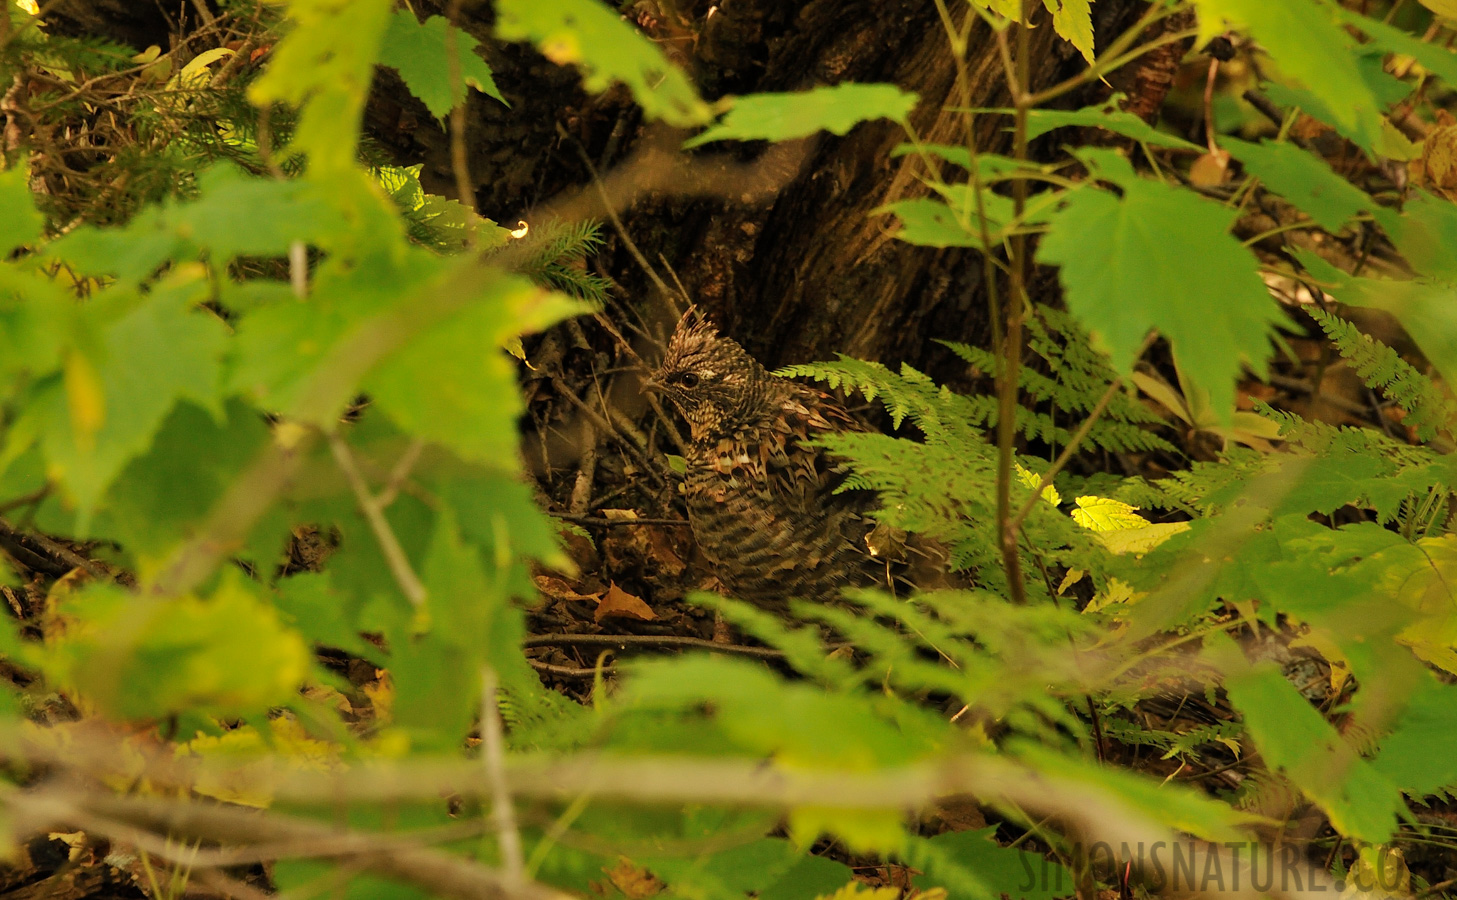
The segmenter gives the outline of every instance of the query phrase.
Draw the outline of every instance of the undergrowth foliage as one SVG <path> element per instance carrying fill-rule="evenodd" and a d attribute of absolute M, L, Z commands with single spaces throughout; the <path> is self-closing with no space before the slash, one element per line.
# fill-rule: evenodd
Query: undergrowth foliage
<path fill-rule="evenodd" d="M 1029 366 L 1019 371 L 1019 388 L 1028 406 L 1016 409 L 1017 429 L 1025 439 L 1045 445 L 1053 455 L 1068 444 L 1075 429 L 1087 417 L 1116 377 L 1105 357 L 1093 351 L 1074 321 L 1064 312 L 1042 305 L 1029 320 L 1029 346 L 1047 369 L 1046 374 Z M 846 387 L 860 392 L 869 400 L 882 400 L 896 428 L 907 418 L 935 439 L 951 430 L 973 428 L 992 430 L 998 418 L 996 398 L 989 394 L 954 395 L 934 385 L 923 374 L 904 364 L 898 374 L 878 364 L 843 357 L 839 362 L 789 366 L 780 374 L 813 378 L 833 388 Z M 1114 453 L 1176 449 L 1145 426 L 1162 421 L 1159 416 L 1121 391 L 1084 439 L 1089 445 Z M 990 376 L 999 368 L 995 352 L 955 342 L 944 343 L 968 364 L 973 375 Z"/>
<path fill-rule="evenodd" d="M 0 336 L 0 508 L 8 577 L 0 715 L 5 841 L 61 832 L 138 848 L 135 877 L 184 879 L 202 841 L 270 860 L 275 887 L 361 897 L 405 890 L 526 900 L 612 890 L 719 900 L 857 897 L 853 874 L 894 865 L 916 889 L 976 900 L 1091 895 L 1137 862 L 1099 869 L 1086 847 L 1165 840 L 1227 867 L 1271 855 L 1279 824 L 1317 811 L 1315 884 L 1373 869 L 1399 848 L 1414 807 L 1447 803 L 1457 779 L 1457 534 L 1449 384 L 1457 369 L 1457 206 L 1453 206 L 1450 24 L 1424 9 L 1315 0 L 1152 3 L 1129 32 L 1095 49 L 1089 3 L 980 0 L 943 18 L 949 52 L 965 63 L 979 35 L 1005 55 L 1011 110 L 956 110 L 966 141 L 926 144 L 911 123 L 920 99 L 893 85 L 845 84 L 709 104 L 660 47 L 599 0 L 497 0 L 496 39 L 528 42 L 581 70 L 588 92 L 624 84 L 647 119 L 704 130 L 687 143 L 792 140 L 881 118 L 903 126 L 915 188 L 879 210 L 901 241 L 965 251 L 985 263 L 999 345 L 952 345 L 977 389 L 958 393 L 915 370 L 847 358 L 785 370 L 883 403 L 898 431 L 825 437 L 851 488 L 878 491 L 883 523 L 945 544 L 960 587 L 902 598 L 865 590 L 783 620 L 726 597 L 697 598 L 776 654 L 777 663 L 701 651 L 628 664 L 584 706 L 544 687 L 521 649 L 540 567 L 567 570 L 559 526 L 539 507 L 518 451 L 520 338 L 602 305 L 611 284 L 584 265 L 603 238 L 593 222 L 507 224 L 421 188 L 418 168 L 391 166 L 360 135 L 374 69 L 391 65 L 441 122 L 475 90 L 504 103 L 473 37 L 384 0 L 224 2 L 210 24 L 164 54 L 57 36 L 26 5 L 6 0 L 0 33 Z M 1200 147 L 1114 107 L 1043 109 L 1137 58 L 1193 11 L 1202 40 L 1228 32 L 1282 121 L 1253 144 L 1215 131 Z M 1275 330 L 1296 328 L 1269 290 L 1279 283 L 1390 313 L 1425 355 L 1432 374 L 1323 308 L 1309 314 L 1364 382 L 1398 407 L 1409 432 L 1330 422 L 1261 401 L 1241 379 L 1268 371 Z M 1234 446 L 1191 462 L 1161 416 L 1172 402 L 1200 429 L 1232 431 L 1238 412 L 1279 429 L 1268 451 Z M 1028 16 L 1041 9 L 1090 67 L 1050 87 L 1028 83 Z M 1030 159 L 1030 139 L 1069 124 L 1114 136 L 1047 164 Z M 1280 197 L 1297 215 L 1272 231 L 1242 218 L 1247 199 Z M 1178 373 L 1182 399 L 1139 396 L 1135 366 Z M 1057 268 L 1066 305 L 1028 295 L 1033 262 Z M 984 115 L 1012 126 L 1005 156 L 976 146 Z M 1343 145 L 1346 178 L 1291 134 Z M 339 677 L 339 658 L 377 673 L 364 689 Z M 1396 890 L 1448 889 L 1411 870 Z M 1286 232 L 1317 232 L 1322 239 L 1267 248 Z M 1380 179 L 1409 160 L 1410 186 Z M 38 547 L 67 566 L 45 575 Z M 1209 184 L 1233 165 L 1241 181 Z"/>
<path fill-rule="evenodd" d="M 1351 323 L 1324 310 L 1313 308 L 1308 311 L 1333 343 L 1342 357 L 1348 360 L 1367 386 L 1380 392 L 1404 410 L 1403 423 L 1414 428 L 1420 441 L 1430 441 L 1440 432 L 1447 431 L 1457 416 L 1457 405 L 1431 381 L 1400 356 L 1395 350 L 1359 330 Z"/>

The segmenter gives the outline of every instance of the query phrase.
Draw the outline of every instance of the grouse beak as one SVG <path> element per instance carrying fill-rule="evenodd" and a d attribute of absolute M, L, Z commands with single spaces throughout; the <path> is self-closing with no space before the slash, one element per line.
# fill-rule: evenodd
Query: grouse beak
<path fill-rule="evenodd" d="M 643 380 L 640 390 L 644 393 L 661 394 L 666 390 L 666 386 L 661 382 L 656 379 L 656 377 L 651 376 Z"/>

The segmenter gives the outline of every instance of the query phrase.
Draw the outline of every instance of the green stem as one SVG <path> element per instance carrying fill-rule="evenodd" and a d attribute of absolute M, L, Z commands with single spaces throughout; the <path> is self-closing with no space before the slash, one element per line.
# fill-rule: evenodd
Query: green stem
<path fill-rule="evenodd" d="M 1019 233 L 1011 236 L 1008 246 L 1009 260 L 1009 294 L 1006 312 L 1006 331 L 1003 341 L 1003 357 L 998 386 L 998 436 L 997 517 L 999 544 L 1011 599 L 1018 606 L 1026 603 L 1018 538 L 1019 529 L 1010 503 L 1014 463 L 1015 419 L 1026 307 L 1027 255 L 1027 234 Z M 1031 107 L 1030 80 L 1030 0 L 1024 0 L 1017 32 L 1017 53 L 1013 59 L 1004 34 L 997 34 L 999 51 L 1008 70 L 1009 86 L 1015 107 L 1013 157 L 1023 163 L 1029 156 L 1028 114 Z M 1015 220 L 1022 218 L 1028 198 L 1028 180 L 1018 179 L 1012 183 Z"/>
<path fill-rule="evenodd" d="M 1112 382 L 1048 470 L 1044 472 L 1031 495 L 1017 512 L 1011 523 L 1013 529 L 1020 530 L 1021 526 L 1047 487 L 1051 485 L 1057 474 L 1062 470 L 1086 437 L 1095 423 L 1103 414 L 1122 385 L 1122 379 L 1118 378 Z M 1150 333 L 1134 360 L 1142 356 L 1156 338 L 1156 333 Z"/>
<path fill-rule="evenodd" d="M 1088 68 L 1065 80 L 1033 95 L 1031 105 L 1036 106 L 1063 95 L 1120 67 L 1130 61 L 1159 47 L 1197 35 L 1197 29 L 1184 30 L 1158 38 L 1133 50 L 1129 49 L 1140 34 L 1152 25 L 1177 11 L 1178 7 L 1163 8 L 1152 4 L 1143 17 L 1114 41 Z"/>
<path fill-rule="evenodd" d="M 977 232 L 981 243 L 984 287 L 987 293 L 994 343 L 1001 340 L 1001 316 L 996 274 L 996 266 L 985 207 L 975 129 L 975 114 L 968 112 L 965 121 L 966 141 L 970 164 L 969 177 L 976 215 Z M 966 64 L 965 55 L 968 47 L 972 20 L 968 14 L 959 30 L 944 0 L 935 0 L 945 30 L 952 47 L 956 73 L 957 88 L 965 108 L 970 109 L 972 105 L 972 79 Z M 1003 32 L 993 27 L 1000 40 Z M 962 227 L 969 229 L 970 222 L 962 222 Z"/>
<path fill-rule="evenodd" d="M 451 0 L 447 10 L 448 25 L 445 30 L 445 47 L 448 66 L 449 83 L 452 95 L 458 98 L 450 112 L 450 151 L 452 167 L 459 202 L 466 207 L 464 238 L 464 247 L 468 250 L 474 245 L 476 234 L 476 199 L 469 173 L 466 147 L 467 111 L 469 92 L 464 82 L 457 37 L 457 30 L 462 0 Z"/>

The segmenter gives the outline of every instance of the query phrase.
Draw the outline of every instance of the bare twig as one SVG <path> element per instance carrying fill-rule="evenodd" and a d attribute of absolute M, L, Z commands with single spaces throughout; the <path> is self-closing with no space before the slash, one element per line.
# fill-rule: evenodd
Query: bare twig
<path fill-rule="evenodd" d="M 1115 378 L 1050 467 L 1042 474 L 1034 491 L 1017 512 L 1010 526 L 1017 532 L 1045 490 L 1068 463 L 1094 425 L 1107 409 L 1113 398 L 1123 386 L 1122 378 Z M 1153 343 L 1157 336 L 1155 332 L 1149 334 L 1134 359 L 1141 357 Z"/>
<path fill-rule="evenodd" d="M 598 440 L 597 431 L 589 419 L 582 424 L 582 450 L 578 470 L 571 494 L 570 503 L 571 514 L 581 519 L 589 506 L 596 473 Z"/>
<path fill-rule="evenodd" d="M 528 664 L 535 670 L 554 677 L 565 678 L 590 679 L 595 677 L 599 674 L 610 674 L 615 671 L 615 667 L 605 665 L 599 668 L 591 668 L 556 665 L 533 659 L 527 659 Z"/>
<path fill-rule="evenodd" d="M 289 267 L 291 287 L 296 298 L 302 300 L 307 298 L 308 290 L 308 269 L 307 246 L 303 241 L 295 241 L 290 244 L 289 251 Z"/>
<path fill-rule="evenodd" d="M 1317 401 L 1329 404 L 1350 413 L 1361 415 L 1366 415 L 1370 410 L 1366 404 L 1359 404 L 1338 395 L 1322 392 L 1320 382 L 1312 383 L 1304 379 L 1289 377 L 1273 373 L 1267 378 L 1270 384 L 1293 391 L 1309 394 Z"/>
<path fill-rule="evenodd" d="M 662 464 L 647 451 L 645 438 L 634 429 L 624 432 L 619 426 L 623 417 L 617 416 L 615 422 L 604 416 L 585 401 L 580 398 L 557 376 L 552 376 L 551 380 L 558 393 L 563 396 L 581 412 L 596 428 L 599 432 L 610 435 L 643 465 L 649 476 L 660 485 L 666 483 L 660 470 Z"/>
<path fill-rule="evenodd" d="M 785 655 L 780 651 L 772 649 L 720 643 L 691 637 L 672 635 L 614 635 L 592 634 L 562 634 L 558 635 L 530 635 L 523 643 L 523 647 L 559 645 L 564 646 L 584 646 L 623 649 L 630 647 L 688 649 L 700 649 L 767 660 L 780 660 Z"/>
<path fill-rule="evenodd" d="M 1209 154 L 1213 155 L 1219 152 L 1216 136 L 1213 105 L 1214 90 L 1219 69 L 1220 61 L 1217 57 L 1211 56 L 1206 77 L 1206 84 L 1204 89 L 1202 110 L 1207 148 Z"/>
<path fill-rule="evenodd" d="M 424 847 L 396 836 L 337 831 L 333 826 L 251 809 L 142 797 L 118 797 L 60 789 L 32 791 L 8 790 L 4 804 L 29 830 L 44 831 L 63 825 L 82 824 L 87 831 L 128 841 L 138 838 L 137 829 L 233 844 L 294 842 L 332 845 L 335 858 L 346 859 L 356 867 L 415 884 L 445 896 L 491 900 L 566 900 L 566 895 L 532 881 L 509 885 L 501 873 L 458 856 Z"/>
<path fill-rule="evenodd" d="M 386 509 L 393 503 L 425 447 L 426 443 L 422 438 L 415 438 L 409 445 L 391 470 L 386 484 L 376 497 L 380 509 Z"/>
<path fill-rule="evenodd" d="M 480 726 L 483 753 L 482 758 L 492 795 L 491 817 L 496 831 L 502 868 L 502 884 L 510 893 L 518 892 L 525 883 L 524 868 L 524 856 L 512 798 L 505 772 L 505 749 L 497 702 L 498 677 L 494 668 L 488 664 L 482 667 L 481 675 L 482 695 L 482 710 Z"/>
<path fill-rule="evenodd" d="M 263 516 L 296 473 L 304 452 L 313 439 L 312 433 L 304 432 L 291 444 L 274 439 L 233 483 L 215 505 L 195 537 L 176 551 L 151 584 L 151 592 L 162 595 L 178 595 L 192 590 L 210 575 L 219 563 L 241 547 L 252 528 Z"/>
<path fill-rule="evenodd" d="M 378 543 L 395 580 L 411 604 L 418 609 L 422 608 L 427 598 L 426 588 L 419 580 L 384 514 L 378 498 L 372 495 L 347 444 L 336 430 L 326 435 L 333 455 L 355 495 L 358 505 Z"/>
<path fill-rule="evenodd" d="M 456 30 L 463 0 L 451 0 L 447 9 L 448 26 L 445 31 L 445 44 L 452 96 L 460 97 L 451 110 L 450 146 L 452 166 L 459 202 L 467 207 L 464 244 L 467 249 L 474 245 L 476 232 L 476 200 L 469 173 L 466 146 L 466 114 L 468 103 L 468 92 L 464 83 Z"/>
<path fill-rule="evenodd" d="M 615 210 L 602 180 L 599 176 L 596 168 L 581 143 L 573 139 L 573 146 L 577 149 L 579 157 L 587 168 L 594 186 L 602 200 L 604 208 L 619 236 L 637 263 L 658 289 L 674 316 L 680 315 L 683 311 L 675 301 L 673 292 L 662 279 L 632 239 L 616 210 Z M 563 137 L 570 137 L 559 124 L 558 131 Z M 684 302 L 691 302 L 685 294 Z"/>
<path fill-rule="evenodd" d="M 216 18 L 210 10 L 209 11 L 204 0 L 192 0 L 192 4 L 199 16 L 205 24 L 210 25 L 214 23 Z"/>
<path fill-rule="evenodd" d="M 647 518 L 617 519 L 604 517 L 553 512 L 549 514 L 556 518 L 580 524 L 607 527 L 644 526 L 691 527 L 691 523 L 682 519 L 660 518 Z"/>
<path fill-rule="evenodd" d="M 1130 49 L 1140 35 L 1158 21 L 1179 11 L 1176 6 L 1163 7 L 1154 3 L 1138 21 L 1098 55 L 1098 59 L 1094 64 L 1061 82 L 1028 97 L 1030 106 L 1037 106 L 1054 99 L 1121 67 L 1141 55 L 1169 43 L 1186 39 L 1198 32 L 1192 31 L 1161 36 L 1134 49 Z"/>
<path fill-rule="evenodd" d="M 259 43 L 259 37 L 255 35 L 248 35 L 242 42 L 238 49 L 219 69 L 209 83 L 209 88 L 216 89 L 227 83 L 242 67 L 252 61 L 251 58 Z"/>
<path fill-rule="evenodd" d="M 211 890 L 227 900 L 276 900 L 275 896 L 229 876 L 217 870 L 205 869 L 195 869 L 192 874 L 192 880 L 198 884 Z"/>
<path fill-rule="evenodd" d="M 28 541 L 38 546 L 48 554 L 74 568 L 80 569 L 100 580 L 110 580 L 110 576 L 96 563 L 43 534 L 18 528 L 0 516 L 0 532 L 18 538 Z"/>
<path fill-rule="evenodd" d="M 667 416 L 657 396 L 651 393 L 644 393 L 644 397 L 663 425 L 671 441 L 682 455 L 687 455 L 687 445 L 669 416 Z M 647 371 L 649 368 L 629 342 L 621 333 L 613 322 L 601 313 L 597 313 L 594 318 L 608 333 L 612 335 L 620 347 L 636 365 L 640 371 Z"/>
<path fill-rule="evenodd" d="M 1017 232 L 1011 237 L 1008 254 L 1009 286 L 1005 314 L 1006 324 L 997 383 L 998 393 L 997 532 L 1010 598 L 1014 604 L 1023 605 L 1026 601 L 1020 555 L 1011 504 L 1018 385 L 1027 299 L 1026 290 L 1028 251 L 1026 233 Z M 1028 116 L 1030 109 L 1030 22 L 1031 0 L 1022 0 L 1017 27 L 1017 51 L 1013 60 L 1004 32 L 995 32 L 999 51 L 1008 68 L 1007 77 L 1015 108 L 1013 157 L 1022 163 L 1029 157 Z M 1013 183 L 1014 220 L 1020 220 L 1024 213 L 1028 195 L 1028 180 L 1016 179 Z"/>

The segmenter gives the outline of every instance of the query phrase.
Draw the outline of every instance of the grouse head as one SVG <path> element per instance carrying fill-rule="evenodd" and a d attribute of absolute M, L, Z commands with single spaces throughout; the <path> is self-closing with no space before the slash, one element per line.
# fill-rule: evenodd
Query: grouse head
<path fill-rule="evenodd" d="M 663 394 L 674 404 L 690 425 L 695 437 L 713 436 L 725 429 L 751 421 L 766 410 L 773 383 L 777 380 L 736 342 L 720 335 L 715 327 L 691 308 L 682 318 L 668 343 L 664 359 L 645 387 Z"/>

